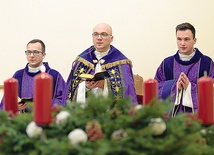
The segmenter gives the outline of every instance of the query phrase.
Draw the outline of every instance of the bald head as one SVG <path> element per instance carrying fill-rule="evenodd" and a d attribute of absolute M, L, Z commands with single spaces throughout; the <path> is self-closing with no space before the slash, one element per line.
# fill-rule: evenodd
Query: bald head
<path fill-rule="evenodd" d="M 110 35 L 112 35 L 112 30 L 111 26 L 105 23 L 100 23 L 98 24 L 94 27 L 93 32 L 97 32 L 98 31 L 104 30 Z"/>

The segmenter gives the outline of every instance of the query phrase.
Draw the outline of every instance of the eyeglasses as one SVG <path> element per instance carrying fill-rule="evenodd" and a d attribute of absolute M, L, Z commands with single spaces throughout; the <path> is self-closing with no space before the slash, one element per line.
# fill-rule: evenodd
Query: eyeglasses
<path fill-rule="evenodd" d="M 33 54 L 33 56 L 37 56 L 41 53 L 43 54 L 45 52 L 42 52 L 36 50 L 32 51 L 28 50 L 24 52 L 26 53 L 25 54 L 28 56 L 31 56 L 29 55 Z"/>
<path fill-rule="evenodd" d="M 112 36 L 104 32 L 99 34 L 99 33 L 94 32 L 92 35 L 94 38 L 99 38 L 97 37 L 106 38 L 109 36 Z"/>

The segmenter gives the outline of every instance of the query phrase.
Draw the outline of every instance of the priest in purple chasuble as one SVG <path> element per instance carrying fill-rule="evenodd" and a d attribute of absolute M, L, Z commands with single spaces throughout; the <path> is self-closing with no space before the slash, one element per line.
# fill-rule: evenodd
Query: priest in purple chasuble
<path fill-rule="evenodd" d="M 17 71 L 12 77 L 18 80 L 18 96 L 20 99 L 25 98 L 32 98 L 33 100 L 34 88 L 33 90 L 34 80 L 34 76 L 42 72 L 38 69 L 38 71 L 36 72 L 30 72 L 27 64 L 25 68 Z M 62 94 L 64 90 L 65 86 L 65 82 L 63 78 L 59 72 L 55 70 L 50 68 L 47 62 L 44 62 L 43 65 L 44 65 L 46 69 L 46 73 L 50 74 L 53 78 L 53 95 L 52 104 L 56 104 L 63 105 L 62 98 Z M 2 102 L 0 106 L 1 110 L 3 107 L 3 99 Z"/>
<path fill-rule="evenodd" d="M 37 74 L 41 73 L 40 69 L 42 65 L 43 66 L 45 67 L 45 72 L 49 74 L 53 77 L 53 92 L 52 105 L 55 104 L 64 105 L 63 101 L 62 103 L 62 98 L 63 92 L 65 88 L 65 82 L 63 78 L 59 72 L 51 68 L 50 67 L 47 62 L 42 62 L 42 61 L 46 54 L 45 51 L 45 46 L 43 42 L 41 40 L 37 39 L 32 39 L 27 45 L 27 49 L 25 52 L 28 62 L 24 69 L 20 69 L 14 73 L 13 78 L 14 78 L 18 80 L 18 97 L 21 99 L 25 98 L 34 100 L 33 99 L 34 93 L 34 78 Z M 19 104 L 19 110 L 27 112 L 26 111 L 25 109 L 27 105 L 25 104 Z M 3 98 L 0 105 L 0 109 L 3 109 Z"/>
<path fill-rule="evenodd" d="M 93 93 L 98 95 L 101 94 L 105 96 L 112 92 L 116 100 L 125 97 L 131 97 L 131 103 L 137 103 L 136 92 L 135 92 L 131 61 L 124 56 L 118 49 L 111 45 L 109 50 L 105 54 L 104 52 L 100 53 L 95 50 L 94 45 L 87 49 L 77 57 L 75 61 L 71 72 L 68 78 L 64 95 L 65 103 L 67 99 L 74 101 L 81 102 L 85 103 L 85 100 L 87 91 L 91 91 L 86 87 L 86 82 L 81 79 L 78 75 L 85 73 L 93 74 L 97 71 L 107 71 L 111 77 L 104 80 L 104 89 L 96 88 L 92 89 Z"/>
<path fill-rule="evenodd" d="M 201 53 L 198 48 L 193 47 L 196 42 L 195 33 L 195 28 L 191 24 L 187 23 L 182 23 L 176 27 L 176 34 L 178 50 L 175 55 L 165 58 L 162 62 L 158 68 L 156 72 L 155 78 L 158 82 L 158 95 L 160 99 L 166 99 L 171 97 L 173 102 L 173 107 L 171 110 L 171 116 L 175 116 L 177 113 L 182 112 L 193 113 L 197 112 L 198 108 L 197 89 L 197 80 L 201 77 L 205 75 L 209 76 L 213 78 L 214 76 L 214 65 L 213 60 L 209 57 Z"/>

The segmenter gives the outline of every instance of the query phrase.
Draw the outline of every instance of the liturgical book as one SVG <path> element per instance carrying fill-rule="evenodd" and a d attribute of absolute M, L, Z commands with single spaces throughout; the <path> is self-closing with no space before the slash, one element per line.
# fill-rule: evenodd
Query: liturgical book
<path fill-rule="evenodd" d="M 81 74 L 80 77 L 82 80 L 89 81 L 96 81 L 103 80 L 110 77 L 110 76 L 107 71 L 102 71 L 104 72 L 98 72 L 93 75 L 91 74 Z"/>
<path fill-rule="evenodd" d="M 18 102 L 19 104 L 23 104 L 27 102 L 32 102 L 33 100 L 33 98 L 22 98 L 20 99 L 19 97 Z"/>

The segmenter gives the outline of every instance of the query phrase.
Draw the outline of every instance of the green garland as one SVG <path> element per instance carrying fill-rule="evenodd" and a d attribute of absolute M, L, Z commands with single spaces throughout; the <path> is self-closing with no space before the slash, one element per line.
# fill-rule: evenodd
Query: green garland
<path fill-rule="evenodd" d="M 197 155 L 207 155 L 214 154 L 214 125 L 206 127 L 201 124 L 196 115 L 188 114 L 180 114 L 173 118 L 169 118 L 167 114 L 172 104 L 168 101 L 159 101 L 157 104 L 144 106 L 140 109 L 136 110 L 133 104 L 129 104 L 129 98 L 125 98 L 117 102 L 113 101 L 111 97 L 107 98 L 99 97 L 98 98 L 92 97 L 88 100 L 86 108 L 82 108 L 79 104 L 68 102 L 66 107 L 53 106 L 53 121 L 48 127 L 43 129 L 43 134 L 37 137 L 30 138 L 26 132 L 26 129 L 29 123 L 33 121 L 33 113 L 28 113 L 20 114 L 14 117 L 9 117 L 7 112 L 3 111 L 0 112 L 0 154 L 3 155 L 13 154 L 26 155 L 50 155 L 70 154 L 87 155 L 158 155 L 188 155 L 192 154 Z M 88 139 L 86 142 L 82 142 L 75 146 L 71 144 L 67 134 L 76 129 L 81 129 L 87 133 Z M 164 130 L 158 134 L 154 134 L 153 126 L 151 124 L 151 120 L 156 118 L 161 118 L 166 125 L 166 130 Z M 55 123 L 55 116 L 61 111 L 66 111 L 70 113 L 70 117 L 65 121 L 59 124 Z"/>

